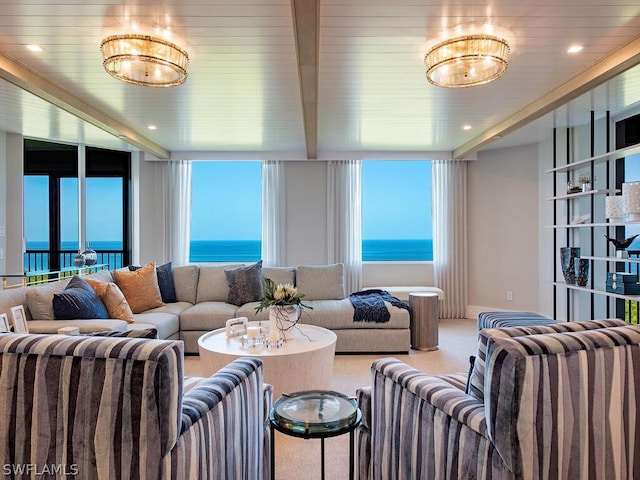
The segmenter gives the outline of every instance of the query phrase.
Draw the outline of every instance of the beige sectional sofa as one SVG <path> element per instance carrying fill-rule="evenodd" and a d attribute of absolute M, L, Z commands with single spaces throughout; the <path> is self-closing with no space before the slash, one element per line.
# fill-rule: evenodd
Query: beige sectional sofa
<path fill-rule="evenodd" d="M 268 310 L 256 315 L 255 308 L 259 302 L 253 301 L 238 305 L 228 302 L 230 291 L 226 271 L 246 266 L 240 264 L 226 265 L 188 265 L 173 268 L 173 278 L 177 300 L 143 312 L 133 314 L 133 324 L 124 320 L 104 319 L 55 320 L 52 304 L 54 294 L 62 292 L 68 283 L 68 279 L 40 286 L 14 288 L 0 291 L 0 312 L 8 312 L 13 305 L 24 305 L 30 333 L 56 333 L 59 328 L 67 326 L 76 326 L 84 333 L 106 330 L 126 330 L 152 327 L 157 329 L 160 339 L 183 339 L 186 353 L 198 353 L 197 339 L 206 332 L 223 327 L 228 319 L 243 316 L 251 320 L 268 320 Z M 409 311 L 386 303 L 391 318 L 385 323 L 354 321 L 354 309 L 350 300 L 345 296 L 342 264 L 316 266 L 302 265 L 295 267 L 262 267 L 262 277 L 267 277 L 278 283 L 289 283 L 295 285 L 305 296 L 302 301 L 311 308 L 302 310 L 301 322 L 328 328 L 337 334 L 336 352 L 345 353 L 370 352 L 407 352 L 410 346 Z M 101 271 L 81 278 L 109 282 L 115 281 L 111 271 Z"/>

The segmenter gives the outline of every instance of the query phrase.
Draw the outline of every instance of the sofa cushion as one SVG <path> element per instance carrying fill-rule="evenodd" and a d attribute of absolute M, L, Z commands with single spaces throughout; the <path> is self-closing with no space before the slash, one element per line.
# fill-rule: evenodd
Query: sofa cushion
<path fill-rule="evenodd" d="M 614 319 L 606 319 L 604 320 L 598 320 L 571 322 L 559 322 L 555 324 L 546 325 L 526 326 L 491 329 L 484 329 L 479 331 L 478 340 L 478 351 L 470 376 L 468 389 L 471 396 L 484 403 L 485 379 L 485 366 L 487 350 L 487 344 L 491 338 L 507 338 L 550 333 L 557 333 L 582 331 L 626 325 L 625 321 Z"/>
<path fill-rule="evenodd" d="M 162 300 L 165 303 L 169 303 L 178 302 L 174 282 L 174 277 L 172 265 L 172 261 L 156 267 L 156 273 Z"/>
<path fill-rule="evenodd" d="M 236 306 L 240 306 L 246 303 L 258 301 L 262 298 L 263 293 L 262 260 L 252 265 L 225 270 L 225 275 L 229 289 L 226 301 Z"/>
<path fill-rule="evenodd" d="M 163 305 L 155 270 L 155 264 L 153 262 L 137 270 L 133 271 L 116 270 L 112 272 L 115 282 L 122 291 L 133 313 L 140 313 L 152 308 L 158 307 Z"/>
<path fill-rule="evenodd" d="M 111 282 L 104 282 L 91 279 L 84 280 L 91 286 L 107 309 L 109 318 L 125 320 L 129 323 L 135 322 L 134 321 L 133 313 L 122 292 L 116 284 Z"/>
<path fill-rule="evenodd" d="M 338 264 L 317 266 L 303 265 L 296 266 L 296 286 L 299 292 L 305 295 L 303 301 L 310 300 L 339 300 L 345 298 L 345 292 L 343 274 L 343 263 Z"/>
<path fill-rule="evenodd" d="M 271 279 L 274 283 L 279 284 L 288 284 L 295 285 L 295 267 L 268 267 L 262 266 L 262 274 L 263 278 L 267 278 Z"/>
<path fill-rule="evenodd" d="M 200 331 L 208 331 L 220 328 L 225 328 L 227 320 L 236 317 L 237 306 L 223 302 L 200 302 L 183 311 L 180 315 L 180 331 L 187 331 L 193 330 Z"/>
<path fill-rule="evenodd" d="M 54 314 L 56 319 L 105 319 L 109 318 L 107 310 L 97 294 L 89 284 L 78 276 L 74 276 L 62 292 L 53 295 L 53 304 Z"/>
<path fill-rule="evenodd" d="M 177 299 L 180 302 L 187 302 L 191 304 L 196 303 L 197 290 L 200 270 L 198 265 L 186 265 L 173 267 L 174 283 Z"/>
<path fill-rule="evenodd" d="M 209 301 L 218 302 L 226 302 L 229 291 L 225 273 L 224 271 L 244 266 L 240 264 L 232 265 L 210 266 L 201 266 L 200 268 L 196 299 L 196 303 L 200 303 Z"/>
<path fill-rule="evenodd" d="M 152 327 L 156 329 L 158 333 L 158 337 L 162 339 L 166 339 L 175 335 L 179 331 L 180 325 L 178 316 L 168 312 L 151 310 L 143 313 L 135 314 L 134 313 L 135 323 L 128 325 L 128 330 L 149 328 Z"/>
<path fill-rule="evenodd" d="M 64 280 L 53 282 L 48 284 L 31 287 L 27 287 L 26 295 L 28 308 L 32 319 L 41 320 L 55 320 L 53 305 L 53 295 L 62 292 L 69 282 L 69 279 L 62 279 Z"/>
<path fill-rule="evenodd" d="M 355 329 L 370 330 L 374 324 L 366 322 L 356 322 L 353 320 L 354 314 L 354 309 L 349 299 L 342 299 L 340 300 L 313 300 L 303 302 L 311 308 L 302 310 L 300 322 L 314 325 L 336 331 L 338 330 L 347 329 L 351 330 Z M 380 323 L 375 323 L 375 329 L 399 329 L 408 330 L 410 323 L 410 316 L 407 310 L 395 307 L 389 305 L 390 319 L 388 322 Z"/>

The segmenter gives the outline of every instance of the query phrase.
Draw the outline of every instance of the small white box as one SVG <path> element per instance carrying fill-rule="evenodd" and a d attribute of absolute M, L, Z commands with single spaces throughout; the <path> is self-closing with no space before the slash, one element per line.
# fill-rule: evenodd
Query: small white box
<path fill-rule="evenodd" d="M 79 335 L 79 327 L 67 326 L 69 327 L 62 327 L 57 330 L 58 335 L 59 334 L 72 335 Z"/>

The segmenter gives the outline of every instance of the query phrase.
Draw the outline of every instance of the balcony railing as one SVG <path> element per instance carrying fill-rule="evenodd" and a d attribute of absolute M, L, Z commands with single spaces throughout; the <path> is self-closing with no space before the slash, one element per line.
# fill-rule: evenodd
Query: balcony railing
<path fill-rule="evenodd" d="M 74 262 L 77 251 L 72 251 L 64 250 L 59 251 L 41 250 L 30 249 L 25 252 L 24 257 L 24 271 L 27 272 L 55 270 L 63 269 L 75 266 Z M 97 264 L 106 264 L 111 271 L 123 267 L 124 250 L 96 250 L 97 256 Z M 50 260 L 51 256 L 56 256 L 59 260 L 59 265 L 52 268 Z"/>

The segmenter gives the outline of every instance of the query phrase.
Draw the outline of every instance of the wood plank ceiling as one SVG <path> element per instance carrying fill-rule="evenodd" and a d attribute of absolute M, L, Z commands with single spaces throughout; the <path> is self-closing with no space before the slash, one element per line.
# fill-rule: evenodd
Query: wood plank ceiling
<path fill-rule="evenodd" d="M 498 0 L 493 2 L 412 0 L 167 0 L 161 3 L 145 0 L 122 3 L 117 0 L 0 0 L 0 129 L 30 137 L 124 149 L 141 149 L 154 158 L 233 159 L 433 158 L 470 157 L 478 150 L 531 143 L 550 133 L 552 127 L 586 122 L 592 109 L 601 117 L 608 109 L 614 117 L 637 110 L 640 99 L 640 8 L 635 1 L 559 0 Z M 427 44 L 439 38 L 443 30 L 470 24 L 489 23 L 506 32 L 512 48 L 509 68 L 505 76 L 490 84 L 466 89 L 441 89 L 425 82 L 423 57 Z M 190 53 L 189 77 L 184 85 L 167 89 L 147 88 L 121 83 L 104 73 L 98 45 L 106 35 L 135 31 L 155 33 L 170 30 L 174 40 Z M 565 50 L 575 42 L 584 45 L 582 52 L 569 56 Z M 44 51 L 35 54 L 24 47 L 38 43 Z"/>

